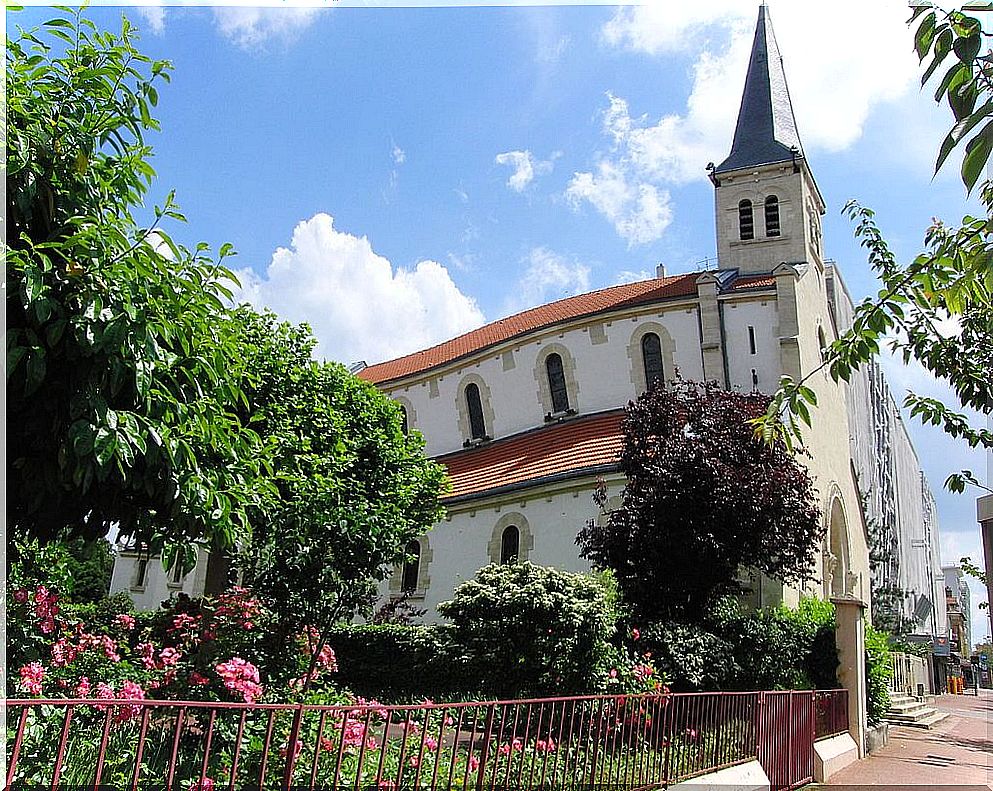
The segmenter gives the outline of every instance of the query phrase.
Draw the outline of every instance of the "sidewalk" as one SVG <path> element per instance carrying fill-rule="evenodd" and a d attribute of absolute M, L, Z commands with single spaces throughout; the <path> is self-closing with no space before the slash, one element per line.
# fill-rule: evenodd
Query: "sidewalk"
<path fill-rule="evenodd" d="M 979 698 L 971 694 L 939 696 L 936 700 L 936 708 L 949 712 L 950 716 L 930 731 L 891 725 L 888 745 L 867 758 L 852 765 L 834 775 L 826 786 L 857 788 L 872 786 L 894 789 L 910 786 L 935 788 L 968 786 L 979 789 L 993 788 L 993 692 L 981 689 Z"/>

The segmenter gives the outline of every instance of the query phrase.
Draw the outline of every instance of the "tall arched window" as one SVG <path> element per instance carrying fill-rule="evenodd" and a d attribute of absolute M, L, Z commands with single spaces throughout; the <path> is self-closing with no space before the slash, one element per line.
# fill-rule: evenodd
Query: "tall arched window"
<path fill-rule="evenodd" d="M 752 204 L 750 200 L 745 199 L 739 202 L 738 206 L 739 218 L 739 235 L 741 240 L 750 240 L 754 238 L 754 222 Z"/>
<path fill-rule="evenodd" d="M 817 332 L 819 349 L 822 362 L 827 359 L 829 351 L 827 342 L 823 327 L 824 326 L 818 326 Z"/>
<path fill-rule="evenodd" d="M 412 540 L 407 545 L 405 549 L 406 558 L 403 567 L 401 586 L 401 591 L 405 593 L 412 592 L 416 592 L 419 578 L 421 548 L 418 540 Z"/>
<path fill-rule="evenodd" d="M 518 560 L 520 552 L 520 532 L 518 527 L 514 525 L 510 525 L 502 532 L 500 563 L 505 564 L 516 562 Z"/>
<path fill-rule="evenodd" d="M 764 208 L 766 236 L 780 236 L 780 217 L 778 196 L 770 195 L 765 200 Z"/>
<path fill-rule="evenodd" d="M 408 413 L 406 407 L 400 404 L 401 418 L 401 425 L 404 435 L 409 435 L 409 422 Z"/>
<path fill-rule="evenodd" d="M 473 383 L 469 383 L 465 389 L 465 396 L 469 419 L 471 435 L 471 439 L 484 439 L 486 436 L 486 429 L 479 388 L 477 384 Z"/>
<path fill-rule="evenodd" d="M 545 362 L 554 413 L 566 412 L 570 409 L 568 394 L 561 356 L 557 352 L 548 355 Z"/>
<path fill-rule="evenodd" d="M 661 341 L 657 333 L 648 333 L 643 336 L 641 344 L 646 384 L 649 390 L 658 383 L 664 381 L 663 363 Z"/>

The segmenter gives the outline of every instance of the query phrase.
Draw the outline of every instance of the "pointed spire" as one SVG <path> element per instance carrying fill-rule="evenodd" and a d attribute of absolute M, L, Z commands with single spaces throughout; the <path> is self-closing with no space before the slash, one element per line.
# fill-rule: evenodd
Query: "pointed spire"
<path fill-rule="evenodd" d="M 715 169 L 717 173 L 753 166 L 790 160 L 793 156 L 792 146 L 802 155 L 802 148 L 790 99 L 781 57 L 774 34 L 768 8 L 764 3 L 759 7 L 758 19 L 739 113 L 730 155 Z"/>

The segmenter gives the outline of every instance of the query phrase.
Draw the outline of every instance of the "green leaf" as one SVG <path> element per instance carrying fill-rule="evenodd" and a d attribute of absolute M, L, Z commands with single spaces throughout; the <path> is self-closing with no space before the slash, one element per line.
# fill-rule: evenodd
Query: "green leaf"
<path fill-rule="evenodd" d="M 978 134 L 971 139 L 967 145 L 961 168 L 962 179 L 970 193 L 988 160 L 993 149 L 993 121 L 989 121 Z"/>

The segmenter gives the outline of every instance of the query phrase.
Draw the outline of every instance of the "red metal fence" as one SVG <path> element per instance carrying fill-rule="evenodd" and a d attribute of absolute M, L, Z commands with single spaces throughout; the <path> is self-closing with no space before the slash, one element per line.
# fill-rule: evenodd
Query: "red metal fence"
<path fill-rule="evenodd" d="M 847 730 L 847 692 L 817 691 L 631 695 L 394 706 L 256 705 L 210 702 L 55 700 L 11 700 L 7 702 L 7 788 L 154 788 L 172 791 L 208 791 L 212 789 L 431 788 L 518 789 L 662 786 L 758 757 L 777 788 L 792 788 L 810 780 L 813 740 Z"/>

